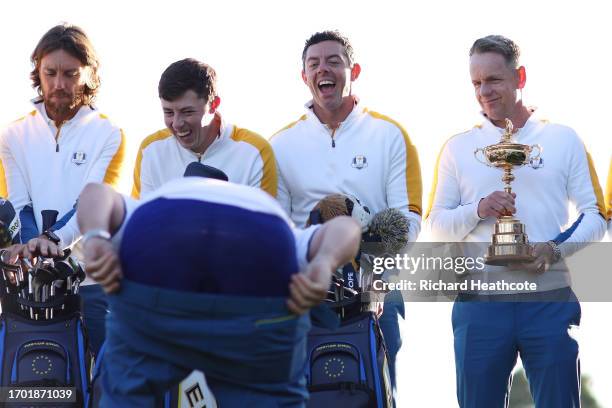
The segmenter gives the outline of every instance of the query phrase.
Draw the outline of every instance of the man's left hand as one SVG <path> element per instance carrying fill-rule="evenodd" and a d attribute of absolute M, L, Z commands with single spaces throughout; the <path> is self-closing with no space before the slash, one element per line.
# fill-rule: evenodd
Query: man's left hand
<path fill-rule="evenodd" d="M 535 257 L 534 261 L 527 263 L 514 264 L 510 265 L 510 269 L 519 270 L 525 270 L 532 273 L 539 274 L 546 272 L 549 268 L 552 263 L 553 255 L 553 251 L 551 246 L 547 243 L 536 243 L 534 247 L 533 253 Z"/>
<path fill-rule="evenodd" d="M 64 251 L 56 244 L 46 238 L 38 237 L 29 240 L 26 244 L 15 246 L 11 252 L 12 256 L 18 256 L 22 258 L 34 259 L 32 258 L 39 256 L 50 258 L 60 257 L 64 255 Z"/>

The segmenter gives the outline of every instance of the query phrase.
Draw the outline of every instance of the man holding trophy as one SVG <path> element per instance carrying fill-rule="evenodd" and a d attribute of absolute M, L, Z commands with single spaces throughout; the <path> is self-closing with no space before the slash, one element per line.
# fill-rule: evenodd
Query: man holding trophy
<path fill-rule="evenodd" d="M 482 124 L 451 138 L 443 147 L 437 164 L 432 199 L 426 223 L 436 241 L 490 243 L 484 257 L 492 276 L 519 278 L 537 283 L 537 291 L 517 294 L 500 291 L 460 293 L 453 307 L 453 323 L 458 400 L 461 407 L 505 407 L 508 400 L 512 371 L 519 353 L 527 374 L 536 407 L 579 407 L 580 375 L 577 343 L 568 330 L 580 324 L 580 307 L 570 287 L 569 273 L 563 260 L 584 243 L 602 240 L 606 226 L 606 216 L 602 192 L 589 156 L 581 140 L 571 128 L 543 120 L 522 102 L 522 90 L 526 83 L 526 68 L 519 65 L 519 48 L 513 41 L 497 34 L 476 40 L 470 51 L 470 75 L 484 119 Z M 577 220 L 570 220 L 569 203 L 574 204 L 579 215 Z"/>

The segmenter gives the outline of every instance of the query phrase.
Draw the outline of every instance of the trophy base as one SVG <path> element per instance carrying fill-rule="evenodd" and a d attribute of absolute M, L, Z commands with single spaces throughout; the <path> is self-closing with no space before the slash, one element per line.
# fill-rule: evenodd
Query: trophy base
<path fill-rule="evenodd" d="M 514 263 L 526 263 L 533 262 L 536 258 L 533 254 L 533 248 L 528 242 L 528 238 L 524 231 L 524 225 L 518 220 L 510 216 L 502 216 L 496 223 L 495 228 L 495 232 L 492 237 L 492 243 L 488 248 L 487 254 L 485 256 L 485 264 L 496 266 L 507 266 Z"/>
<path fill-rule="evenodd" d="M 495 266 L 507 266 L 516 263 L 527 263 L 535 261 L 536 258 L 533 254 L 533 247 L 528 244 L 508 244 L 506 245 L 490 245 L 487 253 L 484 258 L 485 260 L 485 264 Z"/>

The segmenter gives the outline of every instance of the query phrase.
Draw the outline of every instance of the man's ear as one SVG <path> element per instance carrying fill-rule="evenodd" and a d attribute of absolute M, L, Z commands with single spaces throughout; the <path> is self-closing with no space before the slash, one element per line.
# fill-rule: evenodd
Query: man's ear
<path fill-rule="evenodd" d="M 361 71 L 361 68 L 359 64 L 357 63 L 355 63 L 351 69 L 351 81 L 355 81 L 359 76 Z"/>
<path fill-rule="evenodd" d="M 521 66 L 517 68 L 518 78 L 518 89 L 523 89 L 526 83 L 526 71 L 524 66 Z"/>
<path fill-rule="evenodd" d="M 214 114 L 218 108 L 221 102 L 221 100 L 219 96 L 215 96 L 215 97 L 211 103 L 210 104 L 209 113 Z"/>
<path fill-rule="evenodd" d="M 307 78 L 305 73 L 303 69 L 301 72 L 301 76 L 304 83 L 307 84 Z"/>

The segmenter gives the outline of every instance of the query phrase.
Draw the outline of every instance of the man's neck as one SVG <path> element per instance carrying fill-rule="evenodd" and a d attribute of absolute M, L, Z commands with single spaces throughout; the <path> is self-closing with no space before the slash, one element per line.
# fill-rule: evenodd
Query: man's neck
<path fill-rule="evenodd" d="M 206 135 L 202 144 L 192 151 L 201 157 L 205 152 L 212 144 L 216 138 L 220 135 L 221 126 L 222 122 L 221 118 L 219 114 L 215 114 L 213 118 L 209 124 L 202 129 L 202 132 Z"/>
<path fill-rule="evenodd" d="M 349 116 L 353 109 L 355 104 L 355 100 L 352 96 L 344 97 L 341 104 L 337 110 L 331 111 L 325 109 L 321 107 L 316 104 L 313 105 L 313 110 L 315 114 L 321 123 L 325 124 L 331 129 L 337 129 L 342 122 Z"/>
<path fill-rule="evenodd" d="M 532 113 L 532 111 L 519 102 L 516 107 L 514 111 L 509 119 L 512 121 L 513 127 L 516 131 L 525 125 Z M 500 120 L 490 120 L 494 125 L 500 128 L 506 128 L 505 118 Z"/>

